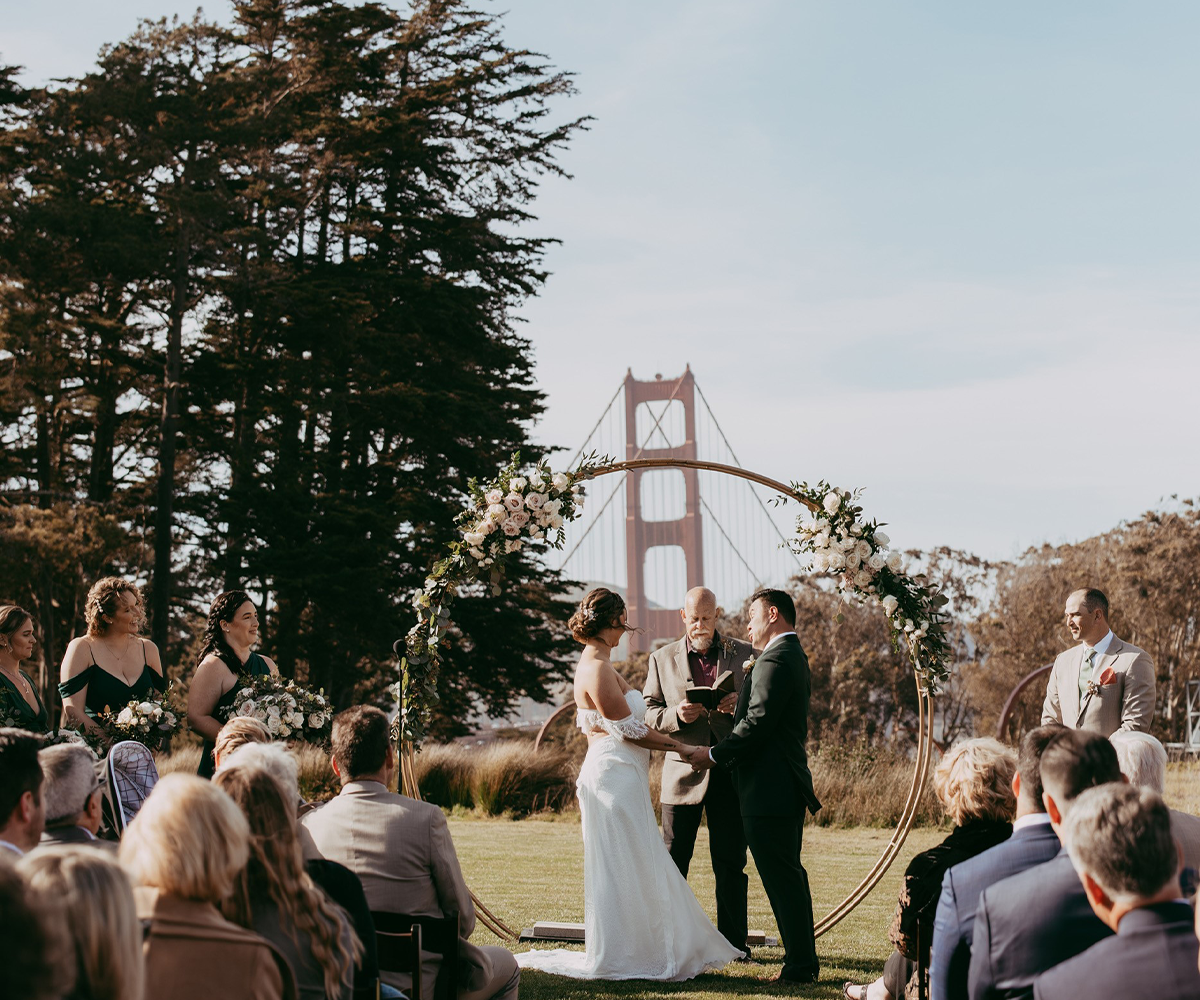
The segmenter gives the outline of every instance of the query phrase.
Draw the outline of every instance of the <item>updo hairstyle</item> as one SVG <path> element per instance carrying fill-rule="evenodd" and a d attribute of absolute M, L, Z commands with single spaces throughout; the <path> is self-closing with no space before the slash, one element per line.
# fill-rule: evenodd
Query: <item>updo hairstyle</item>
<path fill-rule="evenodd" d="M 627 632 L 636 631 L 631 626 L 620 624 L 620 615 L 627 610 L 624 600 L 620 595 L 605 588 L 596 588 L 589 592 L 583 599 L 567 624 L 575 640 L 582 644 L 606 630 L 613 628 L 620 628 Z"/>
<path fill-rule="evenodd" d="M 84 612 L 88 636 L 97 637 L 106 633 L 111 626 L 111 621 L 105 620 L 114 617 L 120 602 L 120 595 L 127 592 L 135 597 L 135 608 L 144 615 L 144 603 L 139 587 L 119 577 L 111 576 L 98 580 L 90 589 L 86 599 Z"/>
<path fill-rule="evenodd" d="M 25 626 L 32 618 L 29 612 L 15 605 L 0 606 L 0 649 L 11 647 L 13 635 Z"/>

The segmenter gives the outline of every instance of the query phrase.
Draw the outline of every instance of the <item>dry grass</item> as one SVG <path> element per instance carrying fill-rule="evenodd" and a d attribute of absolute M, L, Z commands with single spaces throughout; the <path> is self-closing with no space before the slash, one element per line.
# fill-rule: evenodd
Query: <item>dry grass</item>
<path fill-rule="evenodd" d="M 446 808 L 460 807 L 492 816 L 507 814 L 517 818 L 541 811 L 560 811 L 574 800 L 575 770 L 569 752 L 557 747 L 548 747 L 535 754 L 529 741 L 506 741 L 475 748 L 456 745 L 430 745 L 415 757 L 417 779 L 424 798 Z"/>

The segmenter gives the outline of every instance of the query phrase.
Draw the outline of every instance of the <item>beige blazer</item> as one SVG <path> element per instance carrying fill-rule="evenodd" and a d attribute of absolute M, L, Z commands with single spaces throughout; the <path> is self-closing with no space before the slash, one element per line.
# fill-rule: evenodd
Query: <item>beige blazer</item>
<path fill-rule="evenodd" d="M 242 1000 L 294 1000 L 297 994 L 291 969 L 280 953 L 263 938 L 226 920 L 212 904 L 161 894 L 154 888 L 138 887 L 133 890 L 138 917 L 148 927 L 143 946 L 145 961 L 145 997 L 175 1000 L 211 1000 L 236 997 Z"/>
<path fill-rule="evenodd" d="M 355 781 L 345 784 L 337 797 L 304 815 L 301 820 L 321 857 L 340 863 L 359 875 L 370 910 L 436 917 L 451 911 L 459 912 L 460 948 L 459 982 L 462 993 L 476 990 L 492 980 L 493 959 L 488 952 L 467 942 L 476 922 L 475 908 L 463 877 L 443 811 L 437 806 L 388 791 L 383 784 L 373 781 Z M 439 961 L 436 956 L 426 953 L 422 961 L 423 995 L 433 997 Z M 410 977 L 383 972 L 382 981 L 405 992 L 411 985 Z"/>
<path fill-rule="evenodd" d="M 1083 719 L 1077 724 L 1080 708 L 1079 678 L 1085 647 L 1080 644 L 1059 654 L 1051 671 L 1041 717 L 1041 725 L 1057 722 L 1069 727 L 1097 732 L 1106 737 L 1118 730 L 1149 732 L 1155 705 L 1155 670 L 1152 660 L 1145 651 L 1114 636 L 1108 650 L 1093 662 L 1092 678 L 1098 680 L 1105 669 L 1111 666 L 1116 676 L 1114 683 L 1103 687 L 1088 702 Z"/>
<path fill-rule="evenodd" d="M 692 681 L 687 655 L 686 639 L 682 638 L 654 651 L 649 658 L 648 671 L 643 693 L 648 709 L 645 720 L 648 725 L 690 745 L 709 746 L 727 737 L 733 728 L 733 713 L 712 712 L 688 724 L 680 723 L 677 706 L 685 699 L 687 687 Z M 709 770 L 696 773 L 678 754 L 670 753 L 665 756 L 662 775 L 660 801 L 669 805 L 699 804 L 703 802 L 709 778 Z M 755 654 L 748 642 L 717 635 L 721 645 L 718 661 L 718 675 L 725 670 L 733 670 L 735 690 L 739 693 L 746 675 L 744 668 Z"/>

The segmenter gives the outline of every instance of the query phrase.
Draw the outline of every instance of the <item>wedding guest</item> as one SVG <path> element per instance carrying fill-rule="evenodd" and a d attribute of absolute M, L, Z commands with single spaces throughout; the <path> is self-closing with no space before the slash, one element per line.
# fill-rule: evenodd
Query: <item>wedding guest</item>
<path fill-rule="evenodd" d="M 1044 807 L 1040 760 L 1045 748 L 1062 727 L 1055 725 L 1039 727 L 1025 734 L 1020 744 L 1013 784 L 1016 801 L 1016 817 L 1010 839 L 948 869 L 944 877 L 936 910 L 930 958 L 930 995 L 933 1000 L 948 1000 L 966 997 L 975 912 L 980 895 L 985 888 L 1015 874 L 1050 860 L 1060 851 L 1060 843 Z"/>
<path fill-rule="evenodd" d="M 1032 996 L 1032 981 L 1038 974 L 1079 953 L 1112 933 L 1093 913 L 1065 848 L 1054 859 L 989 886 L 980 896 L 972 936 L 972 950 L 968 978 L 968 994 L 971 1000 Z M 1052 739 L 1042 755 L 1041 768 L 1044 801 L 1053 828 L 1066 849 L 1064 822 L 1078 796 L 1089 788 L 1123 780 L 1113 745 L 1099 734 L 1066 728 Z"/>
<path fill-rule="evenodd" d="M 73 984 L 73 969 L 61 960 L 67 945 L 61 929 L 62 920 L 57 908 L 52 909 L 40 895 L 32 890 L 7 857 L 7 852 L 0 850 L 0 939 L 4 944 L 4 958 L 0 965 L 0 997 L 28 1000 L 58 1000 L 67 995 Z"/>
<path fill-rule="evenodd" d="M 12 861 L 37 846 L 45 825 L 45 804 L 43 794 L 43 774 L 37 756 L 43 740 L 30 732 L 13 728 L 0 728 L 0 855 L 9 854 Z"/>
<path fill-rule="evenodd" d="M 896 949 L 886 961 L 883 976 L 867 986 L 844 985 L 844 994 L 852 1000 L 896 1000 L 918 989 L 919 964 L 927 967 L 936 906 L 943 876 L 949 868 L 1007 840 L 1012 832 L 1012 820 L 1016 803 L 1012 786 L 1017 762 L 1012 751 L 992 738 L 975 738 L 959 743 L 945 754 L 935 770 L 933 784 L 935 793 L 955 826 L 943 842 L 915 856 L 906 869 L 899 900 L 888 934 Z"/>
<path fill-rule="evenodd" d="M 29 613 L 14 605 L 0 606 L 0 718 L 11 718 L 14 725 L 36 732 L 44 732 L 50 728 L 49 716 L 34 682 L 20 667 L 21 662 L 32 657 L 35 642 L 33 619 Z"/>
<path fill-rule="evenodd" d="M 397 767 L 387 716 L 376 707 L 358 706 L 342 712 L 333 720 L 331 764 L 342 785 L 339 795 L 302 818 L 322 857 L 344 864 L 360 878 L 371 909 L 420 916 L 442 917 L 444 910 L 458 910 L 460 926 L 460 1000 L 516 1000 L 520 975 L 513 953 L 500 946 L 476 946 L 467 940 L 474 928 L 477 914 L 463 878 L 443 812 L 437 806 L 387 791 Z M 438 968 L 435 956 L 422 963 L 423 993 L 432 997 Z M 400 990 L 408 989 L 410 977 L 384 972 L 384 982 Z"/>
<path fill-rule="evenodd" d="M 98 775 L 96 757 L 90 749 L 78 744 L 60 744 L 40 750 L 38 756 L 44 777 L 43 795 L 45 812 L 45 828 L 40 840 L 40 847 L 59 845 L 85 845 L 115 850 L 117 845 L 110 841 L 100 840 L 97 836 L 102 816 L 103 783 Z"/>
<path fill-rule="evenodd" d="M 309 833 L 301 824 L 293 822 L 304 858 L 304 869 L 316 884 L 349 915 L 362 949 L 362 954 L 355 967 L 354 986 L 356 997 L 374 997 L 379 977 L 374 921 L 360 880 L 354 873 L 342 865 L 320 857 Z M 221 755 L 217 775 L 230 768 L 262 769 L 275 779 L 289 801 L 301 803 L 298 784 L 298 765 L 295 757 L 279 743 L 250 743 Z M 401 995 L 385 985 L 382 989 L 382 997 Z"/>
<path fill-rule="evenodd" d="M 1194 932 L 1192 907 L 1181 898 L 1177 854 L 1170 813 L 1158 793 L 1121 784 L 1110 784 L 1081 793 L 1073 804 L 1066 825 L 1066 839 L 1072 861 L 1094 913 L 1114 934 L 1039 976 L 1032 984 L 1036 1000 L 1074 1000 L 1079 997 L 1152 997 L 1156 1000 L 1193 1000 L 1200 995 L 1199 946 Z"/>
<path fill-rule="evenodd" d="M 1167 754 L 1162 744 L 1149 733 L 1118 731 L 1109 738 L 1117 753 L 1122 773 L 1132 786 L 1156 792 L 1159 796 L 1164 795 Z M 1200 817 L 1172 808 L 1170 812 L 1173 833 L 1182 848 L 1183 866 L 1200 871 Z"/>
<path fill-rule="evenodd" d="M 223 724 L 217 714 L 234 705 L 238 692 L 247 678 L 280 672 L 273 661 L 252 649 L 260 641 L 257 607 L 245 591 L 235 590 L 222 593 L 214 600 L 207 620 L 199 662 L 189 692 L 187 712 L 190 727 L 204 738 L 204 743 L 198 773 L 202 777 L 210 777 L 214 774 L 213 749 Z"/>
<path fill-rule="evenodd" d="M 71 943 L 60 954 L 68 963 L 73 955 L 75 967 L 75 985 L 70 1000 L 143 1000 L 142 928 L 138 920 L 129 879 L 114 857 L 105 853 L 69 846 L 41 848 L 19 861 L 17 867 L 34 891 L 58 907 Z"/>
<path fill-rule="evenodd" d="M 217 997 L 236 997 L 246 1000 L 280 1000 L 296 997 L 294 980 L 288 962 L 265 939 L 225 919 L 216 908 L 230 893 L 250 857 L 250 830 L 245 816 L 224 791 L 197 777 L 175 773 L 162 777 L 124 833 L 119 852 L 120 861 L 132 876 L 137 913 L 145 928 L 145 996 L 189 1000 L 212 1000 Z"/>
<path fill-rule="evenodd" d="M 213 745 L 212 756 L 214 771 L 220 768 L 222 759 L 241 747 L 249 744 L 270 743 L 270 735 L 265 725 L 257 719 L 246 716 L 235 716 L 223 725 L 218 733 Z"/>
<path fill-rule="evenodd" d="M 1060 723 L 1068 727 L 1096 732 L 1105 737 L 1118 730 L 1148 731 L 1152 721 L 1155 702 L 1155 667 L 1146 651 L 1115 637 L 1109 625 L 1109 601 L 1102 591 L 1092 588 L 1074 591 L 1066 600 L 1065 621 L 1071 636 L 1080 644 L 1059 654 L 1051 671 L 1040 724 Z"/>
<path fill-rule="evenodd" d="M 688 591 L 680 613 L 685 633 L 682 638 L 651 653 L 643 692 L 648 708 L 644 723 L 689 745 L 710 747 L 729 735 L 733 727 L 733 715 L 745 675 L 744 667 L 755 654 L 749 643 L 717 633 L 718 604 L 714 592 L 700 586 Z M 664 756 L 660 797 L 663 839 L 679 871 L 686 879 L 702 815 L 708 823 L 710 859 L 715 877 L 718 931 L 735 947 L 747 953 L 747 845 L 737 793 L 729 772 L 721 767 L 698 771 L 676 754 Z M 688 686 L 711 687 L 726 670 L 732 673 L 732 689 L 711 711 L 687 699 Z"/>
<path fill-rule="evenodd" d="M 117 577 L 105 577 L 96 582 L 89 591 L 85 604 L 86 635 L 74 638 L 67 646 L 60 672 L 59 694 L 62 698 L 65 724 L 92 732 L 100 732 L 94 717 L 107 709 L 117 713 L 131 701 L 143 701 L 167 689 L 158 648 L 153 642 L 139 636 L 145 617 L 141 592 L 134 584 Z"/>

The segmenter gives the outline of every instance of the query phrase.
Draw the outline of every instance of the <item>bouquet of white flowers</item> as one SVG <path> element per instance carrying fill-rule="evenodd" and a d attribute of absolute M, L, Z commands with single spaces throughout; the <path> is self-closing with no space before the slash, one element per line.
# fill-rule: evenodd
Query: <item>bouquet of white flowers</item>
<path fill-rule="evenodd" d="M 315 693 L 289 680 L 269 674 L 244 678 L 232 705 L 221 710 L 218 717 L 224 722 L 238 716 L 254 718 L 263 723 L 274 739 L 284 740 L 290 739 L 325 744 L 330 736 L 333 711 L 322 690 Z"/>
<path fill-rule="evenodd" d="M 104 753 L 114 743 L 124 740 L 132 740 L 143 744 L 153 751 L 160 748 L 167 739 L 179 727 L 179 717 L 171 709 L 165 693 L 162 699 L 150 698 L 143 700 L 132 700 L 115 714 L 109 708 L 97 714 L 95 720 L 103 732 L 97 739 Z"/>

